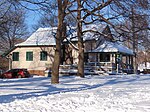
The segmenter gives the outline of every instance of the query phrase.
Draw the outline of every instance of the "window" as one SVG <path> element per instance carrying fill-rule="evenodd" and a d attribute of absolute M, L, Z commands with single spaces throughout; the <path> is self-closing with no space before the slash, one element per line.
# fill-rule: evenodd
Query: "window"
<path fill-rule="evenodd" d="M 110 62 L 110 54 L 100 54 L 100 61 L 103 62 Z"/>
<path fill-rule="evenodd" d="M 46 51 L 42 51 L 41 53 L 40 51 L 40 60 L 43 61 L 47 61 L 47 52 Z"/>
<path fill-rule="evenodd" d="M 13 52 L 12 57 L 13 61 L 19 61 L 19 52 Z"/>
<path fill-rule="evenodd" d="M 89 58 L 88 53 L 84 53 L 84 62 L 88 62 Z"/>
<path fill-rule="evenodd" d="M 26 52 L 26 61 L 33 61 L 33 52 Z"/>

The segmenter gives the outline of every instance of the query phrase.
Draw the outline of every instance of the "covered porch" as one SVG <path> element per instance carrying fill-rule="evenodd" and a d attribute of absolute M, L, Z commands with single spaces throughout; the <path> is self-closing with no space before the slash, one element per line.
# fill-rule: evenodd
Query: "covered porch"
<path fill-rule="evenodd" d="M 102 71 L 104 71 L 110 74 L 117 73 L 125 73 L 129 74 L 133 73 L 133 59 L 134 55 L 133 51 L 128 48 L 125 46 L 116 42 L 109 42 L 105 41 L 102 45 L 99 46 L 95 49 L 85 52 L 85 65 L 95 66 L 97 70 Z"/>

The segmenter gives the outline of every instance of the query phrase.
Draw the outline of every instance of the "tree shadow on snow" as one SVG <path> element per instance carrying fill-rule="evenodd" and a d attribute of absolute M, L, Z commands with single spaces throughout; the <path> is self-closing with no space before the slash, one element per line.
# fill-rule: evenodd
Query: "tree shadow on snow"
<path fill-rule="evenodd" d="M 12 91 L 16 91 L 15 94 L 8 94 L 7 95 L 7 91 L 5 91 L 6 93 L 6 94 L 0 96 L 0 103 L 8 103 L 12 102 L 17 99 L 26 99 L 34 97 L 44 96 L 57 94 L 62 93 L 72 92 L 76 92 L 95 89 L 96 88 L 105 86 L 110 85 L 114 85 L 119 83 L 120 84 L 131 84 L 137 81 L 148 80 L 150 80 L 150 77 L 141 78 L 137 77 L 131 77 L 133 78 L 125 77 L 126 78 L 120 77 L 112 78 L 112 75 L 110 79 L 109 75 L 108 77 L 100 77 L 100 80 L 104 80 L 102 79 L 104 78 L 108 80 L 103 82 L 105 83 L 102 83 L 91 85 L 87 83 L 85 84 L 78 84 L 79 81 L 89 80 L 92 79 L 88 77 L 84 78 L 75 79 L 74 77 L 64 77 L 60 78 L 63 80 L 57 85 L 51 85 L 50 82 L 46 81 L 49 79 L 45 78 L 34 78 L 21 80 L 17 80 L 17 82 L 14 81 L 16 80 L 2 81 L 0 83 L 4 83 L 1 87 L 0 85 L 0 90 L 9 90 L 8 92 Z M 35 87 L 31 87 L 34 85 L 36 85 Z M 8 85 L 5 84 L 8 83 Z"/>

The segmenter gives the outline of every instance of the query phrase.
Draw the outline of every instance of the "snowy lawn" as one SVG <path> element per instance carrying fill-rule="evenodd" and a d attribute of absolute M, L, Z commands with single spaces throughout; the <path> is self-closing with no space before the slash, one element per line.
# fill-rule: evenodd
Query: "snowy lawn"
<path fill-rule="evenodd" d="M 60 84 L 56 85 L 50 85 L 50 78 L 42 77 L 37 77 L 26 79 L 0 79 L 0 112 L 150 112 L 150 74 L 148 75 L 140 75 L 108 76 L 87 76 L 84 78 L 79 78 L 74 76 L 66 77 L 60 77 Z"/>

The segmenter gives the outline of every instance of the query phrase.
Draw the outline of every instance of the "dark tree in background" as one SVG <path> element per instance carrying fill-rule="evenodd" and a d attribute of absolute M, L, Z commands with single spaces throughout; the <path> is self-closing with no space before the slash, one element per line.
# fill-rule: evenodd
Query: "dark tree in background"
<path fill-rule="evenodd" d="M 25 10 L 17 6 L 18 5 L 13 3 L 16 3 L 8 0 L 1 0 L 0 3 L 0 53 L 1 51 L 0 55 L 3 55 L 4 52 L 6 52 L 14 47 L 14 45 L 23 41 L 24 41 L 27 35 L 27 28 L 25 24 Z M 7 70 L 8 68 L 8 60 L 0 56 L 0 69 Z"/>
<path fill-rule="evenodd" d="M 119 35 L 123 40 L 129 47 L 129 48 L 133 49 L 134 53 L 137 54 L 138 54 L 139 49 L 140 51 L 139 47 L 143 49 L 141 50 L 145 50 L 143 48 L 147 49 L 150 46 L 147 44 L 150 40 L 150 38 L 148 34 L 150 31 L 149 27 L 150 27 L 149 20 L 150 22 L 150 11 L 149 13 L 150 7 L 150 1 L 148 0 L 133 0 L 129 1 L 123 0 L 118 1 L 116 0 L 110 7 L 115 13 L 120 15 L 120 17 L 119 18 L 115 18 L 113 19 L 117 19 L 118 22 L 116 23 L 112 22 L 116 25 L 114 26 L 116 30 Z M 136 55 L 134 61 L 134 70 L 136 73 L 138 66 L 138 59 L 137 61 L 138 55 Z M 146 45 L 148 46 L 145 46 Z"/>
<path fill-rule="evenodd" d="M 25 24 L 25 11 L 21 8 L 17 7 L 10 3 L 6 0 L 2 0 L 0 3 L 0 9 L 1 7 L 0 16 L 0 36 L 1 34 L 0 39 L 0 48 L 2 51 L 6 51 L 14 47 L 14 45 L 22 41 L 27 35 L 27 28 Z"/>

